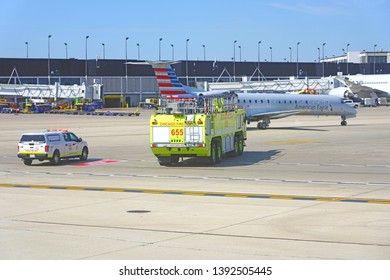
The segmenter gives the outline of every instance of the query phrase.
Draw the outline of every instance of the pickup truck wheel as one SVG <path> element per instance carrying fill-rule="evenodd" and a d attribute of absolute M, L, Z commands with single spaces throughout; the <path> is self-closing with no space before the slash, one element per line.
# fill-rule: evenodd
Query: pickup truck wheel
<path fill-rule="evenodd" d="M 82 153 L 80 157 L 80 160 L 85 161 L 87 160 L 88 156 L 88 148 L 86 147 L 84 147 L 82 151 Z"/>
<path fill-rule="evenodd" d="M 58 165 L 60 162 L 60 155 L 58 150 L 56 150 L 53 155 L 53 156 L 51 160 L 51 164 L 54 165 Z"/>
<path fill-rule="evenodd" d="M 30 159 L 26 159 L 23 161 L 25 165 L 30 166 L 32 164 L 32 160 Z"/>

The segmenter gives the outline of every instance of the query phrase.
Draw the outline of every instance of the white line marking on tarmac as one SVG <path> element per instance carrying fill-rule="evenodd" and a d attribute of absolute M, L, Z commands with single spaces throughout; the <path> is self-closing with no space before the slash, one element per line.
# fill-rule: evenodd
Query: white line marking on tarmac
<path fill-rule="evenodd" d="M 343 184 L 347 185 L 355 185 L 378 186 L 390 186 L 390 182 L 358 182 L 349 181 L 315 180 L 305 180 L 283 179 L 266 178 L 234 177 L 219 177 L 211 176 L 213 177 L 201 176 L 173 176 L 145 174 L 118 174 L 86 173 L 76 172 L 78 173 L 60 172 L 45 172 L 23 171 L 13 171 L 10 170 L 6 171 L 0 171 L 0 173 L 7 174 L 17 174 L 40 175 L 44 174 L 47 175 L 57 175 L 72 176 L 77 175 L 81 176 L 104 177 L 132 177 L 137 178 L 160 179 L 176 179 L 174 178 L 187 179 L 209 180 L 230 181 L 246 181 L 270 183 L 289 183 L 312 184 L 322 184 L 339 185 Z"/>

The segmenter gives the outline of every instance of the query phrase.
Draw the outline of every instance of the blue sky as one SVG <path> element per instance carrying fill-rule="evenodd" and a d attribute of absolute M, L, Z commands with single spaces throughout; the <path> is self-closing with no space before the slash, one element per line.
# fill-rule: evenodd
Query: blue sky
<path fill-rule="evenodd" d="M 261 61 L 270 60 L 272 46 L 272 61 L 290 60 L 290 46 L 292 50 L 292 60 L 296 61 L 297 42 L 301 42 L 299 46 L 299 61 L 311 62 L 318 59 L 318 46 L 322 50 L 322 44 L 326 43 L 324 48 L 325 56 L 341 55 L 349 43 L 349 51 L 373 51 L 376 43 L 376 50 L 390 50 L 390 0 L 326 0 L 322 1 L 304 0 L 268 0 L 245 0 L 237 1 L 215 0 L 177 1 L 146 0 L 138 1 L 121 0 L 103 1 L 62 0 L 58 1 L 38 0 L 34 1 L 20 0 L 7 1 L 2 0 L 0 23 L 0 57 L 26 58 L 26 42 L 28 42 L 29 58 L 46 58 L 48 54 L 48 34 L 52 35 L 50 42 L 50 58 L 65 58 L 65 41 L 68 45 L 69 57 L 85 59 L 85 38 L 88 34 L 88 58 L 103 57 L 103 42 L 105 46 L 106 59 L 123 59 L 125 55 L 125 38 L 129 36 L 128 45 L 128 59 L 137 58 L 138 48 L 136 44 L 140 44 L 140 59 L 158 60 L 159 52 L 159 38 L 164 38 L 161 42 L 161 59 L 172 59 L 172 43 L 174 47 L 174 58 L 178 60 L 186 58 L 186 39 L 190 39 L 188 43 L 188 59 L 203 59 L 205 48 L 207 60 L 231 60 L 233 56 L 234 43 L 236 39 L 236 62 L 241 54 L 241 60 L 258 61 L 258 42 L 261 41 L 260 48 Z"/>

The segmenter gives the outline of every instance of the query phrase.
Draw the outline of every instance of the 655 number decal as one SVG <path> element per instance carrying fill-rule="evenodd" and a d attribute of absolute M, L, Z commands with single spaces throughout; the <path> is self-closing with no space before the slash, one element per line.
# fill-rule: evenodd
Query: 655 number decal
<path fill-rule="evenodd" d="M 184 134 L 184 129 L 182 128 L 172 128 L 171 131 L 171 136 L 183 136 Z"/>

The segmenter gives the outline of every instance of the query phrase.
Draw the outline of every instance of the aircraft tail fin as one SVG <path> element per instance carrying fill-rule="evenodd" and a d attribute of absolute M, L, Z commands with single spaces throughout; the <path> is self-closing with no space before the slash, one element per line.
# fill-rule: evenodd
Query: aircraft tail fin
<path fill-rule="evenodd" d="M 144 62 L 128 62 L 128 64 L 134 64 L 151 65 L 154 71 L 159 89 L 160 95 L 164 97 L 173 98 L 196 98 L 203 94 L 207 94 L 207 92 L 198 89 L 183 85 L 178 78 L 171 66 L 171 64 L 180 63 L 179 61 L 146 61 Z M 217 92 L 213 92 L 214 95 Z"/>
<path fill-rule="evenodd" d="M 170 64 L 173 62 L 148 62 L 151 64 L 156 76 L 159 89 L 161 95 L 168 96 L 179 97 L 186 94 L 190 93 L 186 88 L 179 80 L 176 74 Z"/>

